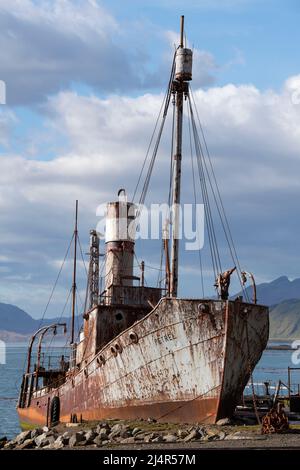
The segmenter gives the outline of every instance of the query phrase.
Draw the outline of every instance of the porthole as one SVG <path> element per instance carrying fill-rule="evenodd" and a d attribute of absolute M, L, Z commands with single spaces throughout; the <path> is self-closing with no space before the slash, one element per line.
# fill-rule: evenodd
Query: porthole
<path fill-rule="evenodd" d="M 121 345 L 118 343 L 116 343 L 115 346 L 115 348 L 118 353 L 122 353 L 123 349 Z"/>
<path fill-rule="evenodd" d="M 112 356 L 117 356 L 118 352 L 117 354 L 117 351 L 113 345 L 110 349 L 112 354 L 114 355 Z"/>
<path fill-rule="evenodd" d="M 201 313 L 209 313 L 209 305 L 207 304 L 201 303 L 199 304 L 198 305 L 198 312 Z"/>
<path fill-rule="evenodd" d="M 123 314 L 120 312 L 118 312 L 115 316 L 116 320 L 119 321 L 123 320 Z"/>
<path fill-rule="evenodd" d="M 100 355 L 97 359 L 98 366 L 99 365 L 101 366 L 105 364 L 105 359 L 103 355 Z"/>
<path fill-rule="evenodd" d="M 136 344 L 137 342 L 138 344 L 138 336 L 135 332 L 131 332 L 129 335 L 129 338 L 131 342 Z"/>

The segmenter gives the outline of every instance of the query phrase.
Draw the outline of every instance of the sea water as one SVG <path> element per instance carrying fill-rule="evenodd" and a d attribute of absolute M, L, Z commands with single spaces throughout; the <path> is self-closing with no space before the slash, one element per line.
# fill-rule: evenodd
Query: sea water
<path fill-rule="evenodd" d="M 12 439 L 20 430 L 16 408 L 21 379 L 26 362 L 27 350 L 27 346 L 11 345 L 6 346 L 6 364 L 0 364 L 0 437 L 5 436 Z M 288 367 L 298 367 L 293 361 L 293 351 L 289 350 L 266 350 L 256 368 L 253 375 L 253 380 L 256 392 L 263 393 L 263 382 L 270 381 L 270 392 L 273 393 L 278 382 L 280 380 L 286 385 L 288 385 Z M 297 391 L 297 384 L 300 383 L 300 370 L 291 371 L 291 380 L 293 391 Z M 285 389 L 283 385 L 283 394 Z"/>

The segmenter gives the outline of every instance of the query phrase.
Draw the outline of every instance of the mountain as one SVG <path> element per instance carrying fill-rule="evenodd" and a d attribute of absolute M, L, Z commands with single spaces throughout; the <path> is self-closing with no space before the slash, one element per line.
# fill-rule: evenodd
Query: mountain
<path fill-rule="evenodd" d="M 270 282 L 257 285 L 257 295 L 258 303 L 264 305 L 273 306 L 282 302 L 286 300 L 295 299 L 300 299 L 300 278 L 290 281 L 287 276 L 282 276 Z M 253 297 L 252 288 L 251 286 L 248 286 L 246 290 L 250 299 Z M 234 298 L 239 295 L 243 295 L 240 293 L 236 295 L 235 294 Z"/>
<path fill-rule="evenodd" d="M 70 317 L 52 318 L 44 318 L 42 322 L 40 319 L 33 319 L 28 313 L 16 306 L 4 303 L 0 303 L 0 339 L 7 342 L 16 342 L 27 341 L 32 334 L 42 326 L 50 325 L 50 324 L 58 322 L 67 324 L 67 330 L 70 331 Z M 78 316 L 75 320 L 75 325 L 81 326 L 82 317 Z"/>
<path fill-rule="evenodd" d="M 258 303 L 270 306 L 270 339 L 280 338 L 285 339 L 300 338 L 300 279 L 296 279 L 291 282 L 286 276 L 282 276 L 269 283 L 264 283 L 257 285 L 257 291 Z M 70 318 L 45 318 L 42 322 L 33 318 L 23 310 L 13 305 L 0 303 L 0 339 L 8 342 L 27 341 L 29 336 L 33 334 L 41 325 L 48 325 L 56 322 L 67 323 L 67 329 L 70 330 Z M 83 318 L 80 316 L 76 319 L 75 324 L 80 326 Z M 250 299 L 252 296 L 252 289 L 249 285 L 247 289 Z"/>
<path fill-rule="evenodd" d="M 300 299 L 289 299 L 291 300 L 286 300 L 270 308 L 270 338 L 275 339 L 300 339 Z"/>
<path fill-rule="evenodd" d="M 0 330 L 10 331 L 15 333 L 24 334 L 22 335 L 31 333 L 36 330 L 39 326 L 39 320 L 35 320 L 28 314 L 23 310 L 15 306 L 10 304 L 0 303 Z"/>

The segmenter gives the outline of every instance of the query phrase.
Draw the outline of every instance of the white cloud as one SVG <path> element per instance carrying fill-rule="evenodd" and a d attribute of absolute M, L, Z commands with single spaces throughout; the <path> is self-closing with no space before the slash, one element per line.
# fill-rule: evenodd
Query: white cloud
<path fill-rule="evenodd" d="M 1 79 L 5 81 L 7 86 L 7 101 L 8 105 L 29 104 L 45 101 L 46 97 L 82 84 L 103 94 L 110 93 L 126 93 L 130 90 L 153 90 L 165 83 L 166 77 L 165 73 L 169 65 L 170 57 L 166 59 L 164 52 L 168 44 L 164 31 L 144 19 L 137 21 L 119 23 L 108 11 L 109 6 L 103 7 L 100 2 L 79 0 L 75 2 L 68 0 L 39 1 L 29 0 L 1 0 L 0 5 Z M 207 52 L 199 50 L 198 73 L 194 76 L 202 86 L 212 82 L 215 69 L 213 57 Z M 160 48 L 153 47 L 153 37 L 161 44 Z"/>
<path fill-rule="evenodd" d="M 42 109 L 45 129 L 54 140 L 59 137 L 65 142 L 56 158 L 49 161 L 41 159 L 28 159 L 21 155 L 7 153 L 0 158 L 0 216 L 1 276 L 2 291 L 10 292 L 9 301 L 13 298 L 14 289 L 18 290 L 16 297 L 20 306 L 37 315 L 39 302 L 36 297 L 36 291 L 44 298 L 55 277 L 58 257 L 63 256 L 72 229 L 74 201 L 77 197 L 80 202 L 80 227 L 87 252 L 88 230 L 98 222 L 94 212 L 98 204 L 114 198 L 119 187 L 126 187 L 130 194 L 136 181 L 163 96 L 150 94 L 136 97 L 110 96 L 104 99 L 94 96 L 82 96 L 73 92 L 62 92 L 50 98 Z M 299 223 L 295 217 L 298 209 L 300 162 L 299 158 L 300 138 L 300 106 L 292 103 L 291 94 L 300 81 L 299 77 L 289 77 L 280 92 L 259 90 L 252 85 L 230 85 L 203 90 L 199 89 L 194 92 L 222 193 L 244 265 L 264 279 L 285 273 L 296 278 L 299 261 L 291 263 L 298 240 Z M 150 199 L 160 200 L 167 191 L 167 183 L 170 145 L 164 138 Z M 183 163 L 183 176 L 189 173 L 189 155 L 185 152 Z M 187 270 L 184 276 L 190 292 L 195 286 L 192 275 L 189 283 Z M 35 144 L 42 151 L 44 134 Z M 191 198 L 189 184 L 184 196 Z M 9 264 L 10 272 L 4 271 Z"/>

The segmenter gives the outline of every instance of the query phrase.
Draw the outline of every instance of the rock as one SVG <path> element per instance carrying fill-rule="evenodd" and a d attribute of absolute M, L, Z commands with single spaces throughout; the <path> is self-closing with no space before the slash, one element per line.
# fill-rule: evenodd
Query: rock
<path fill-rule="evenodd" d="M 13 449 L 15 448 L 15 444 L 12 442 L 11 441 L 7 442 L 4 446 L 3 449 L 7 449 L 8 450 Z"/>
<path fill-rule="evenodd" d="M 154 433 L 152 432 L 150 433 L 146 435 L 145 434 L 144 441 L 144 442 L 148 443 L 153 441 L 153 439 L 155 439 L 158 435 L 158 433 Z"/>
<path fill-rule="evenodd" d="M 69 445 L 70 447 L 74 447 L 78 445 L 79 443 L 84 441 L 85 443 L 86 439 L 84 433 L 84 432 L 80 431 L 82 432 L 77 432 L 70 437 L 69 441 Z"/>
<path fill-rule="evenodd" d="M 187 429 L 187 433 L 190 434 L 192 431 L 196 429 L 195 426 L 192 426 Z"/>
<path fill-rule="evenodd" d="M 214 430 L 207 429 L 205 435 L 202 436 L 203 440 L 209 441 L 214 440 L 218 440 L 219 438 L 220 433 L 218 431 Z"/>
<path fill-rule="evenodd" d="M 106 428 L 101 428 L 98 434 L 98 435 L 102 441 L 103 440 L 104 440 L 108 438 L 108 435 L 110 430 Z"/>
<path fill-rule="evenodd" d="M 177 431 L 177 435 L 179 439 L 184 439 L 188 434 L 189 433 L 185 430 L 180 429 Z"/>
<path fill-rule="evenodd" d="M 98 424 L 96 428 L 96 432 L 99 434 L 102 428 L 103 429 L 107 429 L 108 430 L 108 434 L 107 432 L 108 435 L 110 431 L 110 427 L 108 423 L 106 422 L 102 422 L 98 423 Z"/>
<path fill-rule="evenodd" d="M 34 439 L 40 435 L 43 434 L 43 430 L 40 428 L 36 428 L 32 430 L 31 433 L 31 438 Z"/>
<path fill-rule="evenodd" d="M 96 437 L 97 437 L 97 433 L 96 432 L 92 430 L 88 430 L 85 435 L 86 440 L 88 444 L 93 442 Z"/>
<path fill-rule="evenodd" d="M 0 449 L 4 447 L 7 442 L 7 438 L 8 437 L 4 436 L 0 438 Z"/>
<path fill-rule="evenodd" d="M 131 433 L 130 429 L 129 431 L 129 426 L 125 426 L 124 424 L 117 424 L 113 426 L 112 426 L 110 430 L 111 431 L 108 435 L 109 439 L 111 440 L 116 438 L 117 437 L 122 437 L 127 438 L 125 437 L 130 437 Z"/>
<path fill-rule="evenodd" d="M 131 444 L 135 443 L 135 438 L 136 437 L 133 436 L 125 438 L 120 441 L 121 444 Z"/>
<path fill-rule="evenodd" d="M 90 443 L 86 441 L 86 439 L 83 440 L 77 443 L 77 446 L 82 447 L 90 444 L 94 441 L 92 441 Z"/>
<path fill-rule="evenodd" d="M 58 448 L 63 447 L 67 445 L 68 445 L 69 441 L 69 436 L 61 435 L 55 440 L 54 445 L 58 446 L 56 447 Z M 66 434 L 65 432 L 64 434 Z M 55 446 L 54 448 L 56 448 Z"/>
<path fill-rule="evenodd" d="M 46 433 L 44 433 L 39 435 L 34 439 L 34 440 L 37 447 L 42 447 L 42 444 L 45 440 L 46 442 L 47 436 L 46 438 Z"/>
<path fill-rule="evenodd" d="M 219 439 L 220 440 L 224 440 L 226 436 L 226 433 L 222 431 L 218 433 Z"/>
<path fill-rule="evenodd" d="M 132 432 L 132 436 L 133 436 L 139 432 L 141 431 L 141 429 L 136 427 L 137 428 L 134 428 Z"/>
<path fill-rule="evenodd" d="M 49 436 L 45 435 L 48 433 L 43 433 L 34 439 L 34 441 L 36 445 L 38 448 L 42 448 L 54 443 L 55 441 L 55 437 L 51 435 Z"/>
<path fill-rule="evenodd" d="M 57 442 L 56 440 L 53 444 L 49 444 L 49 445 L 44 447 L 44 449 L 51 449 L 58 450 L 64 448 L 64 444 L 61 442 Z"/>
<path fill-rule="evenodd" d="M 79 423 L 66 423 L 66 427 L 73 428 L 74 427 L 78 427 L 79 425 Z"/>
<path fill-rule="evenodd" d="M 172 434 L 168 434 L 164 436 L 163 437 L 163 441 L 169 443 L 177 442 L 178 439 L 177 436 L 176 436 Z"/>
<path fill-rule="evenodd" d="M 48 426 L 44 426 L 42 429 L 43 433 L 46 433 L 50 430 Z"/>
<path fill-rule="evenodd" d="M 152 442 L 154 443 L 158 443 L 163 442 L 163 437 L 160 435 L 159 435 L 153 439 Z"/>
<path fill-rule="evenodd" d="M 23 443 L 17 446 L 17 449 L 29 449 L 34 447 L 35 445 L 34 439 L 26 439 Z"/>
<path fill-rule="evenodd" d="M 219 426 L 221 426 L 230 425 L 232 422 L 230 418 L 223 418 L 219 420 L 215 423 Z"/>
<path fill-rule="evenodd" d="M 93 441 L 94 445 L 95 443 L 97 447 L 100 447 L 102 444 L 104 439 L 102 440 L 101 436 L 98 435 Z"/>
<path fill-rule="evenodd" d="M 27 431 L 22 432 L 18 435 L 16 437 L 14 440 L 14 442 L 18 445 L 22 444 L 24 441 L 31 438 L 31 430 L 27 430 Z"/>
<path fill-rule="evenodd" d="M 122 430 L 120 432 L 120 437 L 125 438 L 130 437 L 132 436 L 132 432 L 129 426 L 124 426 Z"/>
<path fill-rule="evenodd" d="M 198 426 L 196 429 L 198 436 L 198 437 L 202 438 L 202 437 L 206 436 L 207 432 L 206 428 L 202 426 Z"/>
<path fill-rule="evenodd" d="M 124 425 L 119 423 L 114 425 L 111 428 L 111 432 L 120 432 L 124 427 Z"/>
<path fill-rule="evenodd" d="M 198 437 L 199 436 L 197 431 L 198 430 L 194 429 L 184 438 L 184 442 L 189 442 L 193 440 L 196 440 Z"/>
<path fill-rule="evenodd" d="M 108 440 L 104 440 L 103 442 L 102 440 L 102 445 L 106 445 L 110 443 L 110 441 Z"/>

